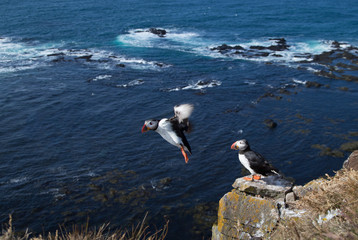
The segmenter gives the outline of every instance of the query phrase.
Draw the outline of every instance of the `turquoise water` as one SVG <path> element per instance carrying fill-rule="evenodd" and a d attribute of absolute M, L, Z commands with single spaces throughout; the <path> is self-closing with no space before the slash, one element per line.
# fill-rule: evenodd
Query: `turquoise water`
<path fill-rule="evenodd" d="M 32 232 L 53 231 L 60 224 L 85 223 L 88 216 L 93 227 L 109 221 L 113 227 L 135 222 L 147 212 L 150 220 L 159 225 L 170 218 L 168 239 L 201 239 L 210 235 L 210 228 L 198 225 L 193 217 L 195 207 L 218 202 L 221 196 L 231 189 L 233 181 L 244 174 L 234 151 L 230 150 L 230 144 L 241 138 L 246 138 L 255 150 L 259 151 L 287 176 L 294 178 L 299 185 L 340 168 L 349 153 L 339 149 L 342 143 L 357 141 L 358 123 L 358 83 L 318 75 L 320 70 L 330 68 L 320 62 L 312 62 L 313 56 L 332 50 L 333 41 L 339 41 L 345 49 L 358 46 L 358 4 L 354 1 L 240 1 L 149 1 L 35 1 L 0 1 L 0 203 L 0 222 L 6 222 L 9 214 L 13 215 L 16 229 L 22 230 L 29 227 Z M 191 118 L 195 129 L 188 137 L 193 153 L 186 165 L 180 151 L 166 142 L 155 133 L 140 134 L 145 119 L 171 117 L 173 105 L 186 102 L 194 103 L 195 110 Z M 288 50 L 262 55 L 248 51 L 243 54 L 221 53 L 210 49 L 226 44 L 248 49 L 252 46 L 272 46 L 274 38 L 284 38 L 289 46 Z M 314 144 L 340 150 L 342 154 L 337 157 L 323 154 Z M 166 29 L 167 33 L 163 38 L 146 31 L 150 28 Z M 268 117 L 279 124 L 276 129 L 269 129 L 262 123 Z M 306 81 L 313 81 L 324 85 L 319 88 L 305 88 Z M 200 213 L 203 218 L 216 212 L 209 208 Z M 343 73 L 357 77 L 357 70 L 351 69 Z M 268 93 L 282 97 L 279 101 L 274 97 L 261 97 Z M 339 57 L 336 61 L 347 63 L 347 58 Z M 193 231 L 193 225 L 197 225 L 200 233 Z M 350 53 L 357 55 L 357 50 L 353 48 Z M 308 62 L 301 62 L 303 55 Z"/>

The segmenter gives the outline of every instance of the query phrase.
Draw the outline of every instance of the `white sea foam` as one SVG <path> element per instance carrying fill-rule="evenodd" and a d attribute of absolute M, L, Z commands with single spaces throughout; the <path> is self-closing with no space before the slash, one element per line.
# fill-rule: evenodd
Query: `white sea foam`
<path fill-rule="evenodd" d="M 91 81 L 96 81 L 106 79 L 108 79 L 112 77 L 112 75 L 100 75 L 96 77 Z"/>
<path fill-rule="evenodd" d="M 137 80 L 133 80 L 129 82 L 126 84 L 116 85 L 116 87 L 126 88 L 129 87 L 140 85 L 144 84 L 144 81 L 140 79 L 135 79 Z"/>
<path fill-rule="evenodd" d="M 222 83 L 220 81 L 214 80 L 212 80 L 207 82 L 203 81 L 199 81 L 195 83 L 190 84 L 182 89 L 185 90 L 192 89 L 195 90 L 207 88 L 211 88 L 213 87 L 220 86 Z"/>
<path fill-rule="evenodd" d="M 204 81 L 200 80 L 195 83 L 191 83 L 188 85 L 184 87 L 177 87 L 170 89 L 166 90 L 170 92 L 174 91 L 187 90 L 201 90 L 206 88 L 210 88 L 214 87 L 219 86 L 223 83 L 221 82 L 216 80 Z"/>
<path fill-rule="evenodd" d="M 294 78 L 293 81 L 295 83 L 300 84 L 304 84 L 302 85 L 306 84 L 307 81 L 305 81 L 299 80 Z"/>
<path fill-rule="evenodd" d="M 245 81 L 243 82 L 249 85 L 256 85 L 256 82 L 252 81 Z"/>
<path fill-rule="evenodd" d="M 18 184 L 23 183 L 28 181 L 28 177 L 17 177 L 19 178 L 14 178 L 9 180 L 9 183 L 12 184 Z"/>
<path fill-rule="evenodd" d="M 315 73 L 320 71 L 316 69 L 311 67 L 310 67 L 305 68 L 309 71 Z"/>
<path fill-rule="evenodd" d="M 199 33 L 193 32 L 184 31 L 177 29 L 166 29 L 166 33 L 164 37 L 160 37 L 152 33 L 148 32 L 148 29 L 135 29 L 128 31 L 128 33 L 117 36 L 117 42 L 122 45 L 129 46 L 139 47 L 154 48 L 168 49 L 172 50 L 190 52 L 195 52 L 194 49 L 198 47 L 204 47 L 208 45 L 208 42 L 202 38 L 201 38 Z"/>
<path fill-rule="evenodd" d="M 149 61 L 139 58 L 132 58 L 117 54 L 111 51 L 93 48 L 89 49 L 70 49 L 62 48 L 64 43 L 54 44 L 47 44 L 25 43 L 8 38 L 0 38 L 0 73 L 8 73 L 21 71 L 43 67 L 52 66 L 57 62 L 71 62 L 75 61 L 87 65 L 92 65 L 100 69 L 111 70 L 117 68 L 119 64 L 123 64 L 129 68 L 140 69 L 159 70 L 162 68 L 169 67 L 170 65 L 153 61 Z"/>

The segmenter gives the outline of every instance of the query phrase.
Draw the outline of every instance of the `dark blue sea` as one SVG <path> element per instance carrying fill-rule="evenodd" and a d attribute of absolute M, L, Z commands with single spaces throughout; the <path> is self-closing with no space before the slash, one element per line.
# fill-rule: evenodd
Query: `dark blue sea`
<path fill-rule="evenodd" d="M 23 231 L 27 228 L 34 233 L 53 231 L 61 225 L 67 227 L 88 222 L 91 227 L 97 227 L 104 223 L 110 223 L 111 228 L 130 226 L 143 219 L 145 213 L 152 228 L 159 228 L 169 219 L 168 239 L 209 239 L 212 224 L 216 217 L 216 209 L 219 199 L 230 190 L 235 179 L 246 174 L 230 146 L 236 140 L 244 138 L 286 176 L 301 184 L 339 169 L 351 151 L 343 144 L 358 141 L 358 2 L 354 0 L 283 1 L 279 0 L 265 1 L 201 1 L 77 0 L 19 1 L 1 0 L 0 5 L 0 222 L 5 224 L 12 213 L 15 230 Z M 193 152 L 187 165 L 180 150 L 167 143 L 155 132 L 140 133 L 145 119 L 173 117 L 173 106 L 182 103 L 193 103 L 195 109 L 190 119 L 194 129 L 187 137 Z M 278 124 L 275 128 L 268 128 L 264 122 L 268 118 Z M 151 28 L 166 30 L 163 36 L 150 32 Z"/>

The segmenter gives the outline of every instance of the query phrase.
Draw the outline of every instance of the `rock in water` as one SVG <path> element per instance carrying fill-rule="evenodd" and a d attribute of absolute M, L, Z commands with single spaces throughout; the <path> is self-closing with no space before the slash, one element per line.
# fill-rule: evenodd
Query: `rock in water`
<path fill-rule="evenodd" d="M 167 33 L 166 30 L 163 29 L 151 28 L 148 30 L 151 34 L 152 33 L 159 36 L 160 37 L 164 37 L 166 34 Z"/>

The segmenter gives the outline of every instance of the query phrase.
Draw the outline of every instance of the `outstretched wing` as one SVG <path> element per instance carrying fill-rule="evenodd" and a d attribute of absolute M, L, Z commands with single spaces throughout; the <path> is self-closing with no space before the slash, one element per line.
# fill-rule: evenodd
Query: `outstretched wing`
<path fill-rule="evenodd" d="M 193 111 L 194 110 L 194 106 L 191 104 L 182 104 L 180 105 L 176 105 L 174 108 L 174 116 L 169 120 L 172 121 L 178 121 L 179 129 L 181 131 L 191 132 L 192 126 L 189 121 L 188 119 Z"/>
<path fill-rule="evenodd" d="M 180 123 L 189 118 L 194 109 L 194 106 L 191 104 L 182 104 L 180 105 L 176 105 L 174 108 L 174 117 L 177 117 L 179 122 Z"/>

